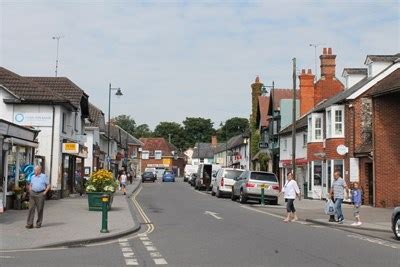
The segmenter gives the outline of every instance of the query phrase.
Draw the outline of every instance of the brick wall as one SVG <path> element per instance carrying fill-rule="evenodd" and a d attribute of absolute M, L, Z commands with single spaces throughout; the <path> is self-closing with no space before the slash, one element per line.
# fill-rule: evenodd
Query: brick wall
<path fill-rule="evenodd" d="M 400 94 L 398 93 L 374 98 L 373 103 L 373 107 L 374 155 L 375 179 L 375 188 L 376 206 L 381 207 L 392 207 L 400 204 L 400 125 L 398 117 L 400 113 Z"/>

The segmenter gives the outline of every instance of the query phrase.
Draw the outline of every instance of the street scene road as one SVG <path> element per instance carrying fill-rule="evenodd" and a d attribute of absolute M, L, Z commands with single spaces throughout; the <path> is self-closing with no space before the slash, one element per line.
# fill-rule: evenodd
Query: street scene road
<path fill-rule="evenodd" d="M 287 224 L 280 217 L 260 212 L 247 205 L 232 202 L 229 198 L 218 199 L 203 191 L 196 191 L 180 179 L 175 183 L 144 183 L 133 196 L 142 228 L 139 233 L 104 244 L 99 244 L 87 247 L 7 253 L 1 253 L 2 266 L 52 266 L 56 261 L 58 266 L 128 266 L 132 265 L 147 266 L 167 265 L 172 266 L 398 266 L 400 254 L 400 247 L 399 243 L 370 238 L 370 239 L 335 228 L 325 227 L 304 222 L 299 213 L 300 221 Z"/>

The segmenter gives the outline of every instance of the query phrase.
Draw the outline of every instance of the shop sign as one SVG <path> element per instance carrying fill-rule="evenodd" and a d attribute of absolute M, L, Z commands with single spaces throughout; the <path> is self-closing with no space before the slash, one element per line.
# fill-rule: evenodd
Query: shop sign
<path fill-rule="evenodd" d="M 63 153 L 74 154 L 78 154 L 79 152 L 79 144 L 77 143 L 63 143 L 62 150 Z"/>
<path fill-rule="evenodd" d="M 338 154 L 342 156 L 348 153 L 348 147 L 347 147 L 343 145 L 339 145 L 336 150 Z"/>
<path fill-rule="evenodd" d="M 171 159 L 167 158 L 169 159 L 163 159 L 163 165 L 168 165 L 168 167 L 171 163 Z"/>
<path fill-rule="evenodd" d="M 40 113 L 17 112 L 14 116 L 14 123 L 17 124 L 21 125 L 38 126 L 52 126 L 52 121 L 53 117 L 52 113 Z"/>

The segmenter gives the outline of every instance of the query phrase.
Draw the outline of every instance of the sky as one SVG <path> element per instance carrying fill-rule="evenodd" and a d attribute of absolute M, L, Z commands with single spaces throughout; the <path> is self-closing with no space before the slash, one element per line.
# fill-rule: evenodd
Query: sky
<path fill-rule="evenodd" d="M 314 48 L 309 44 L 318 44 L 317 55 L 321 54 L 323 47 L 331 47 L 337 56 L 336 76 L 340 79 L 344 67 L 362 67 L 367 54 L 394 54 L 400 52 L 400 1 L 377 1 L 224 1 L 64 1 L 12 1 L 0 0 L 0 65 L 20 75 L 39 76 L 55 76 L 56 43 L 52 36 L 60 36 L 58 76 L 68 77 L 89 95 L 89 101 L 108 114 L 108 86 L 120 87 L 124 95 L 120 98 L 113 96 L 111 100 L 111 115 L 127 114 L 134 118 L 137 124 L 147 123 L 153 129 L 161 121 L 175 121 L 180 123 L 187 117 L 198 117 L 211 118 L 216 128 L 223 121 L 232 117 L 249 117 L 251 110 L 251 85 L 258 74 L 265 85 L 270 85 L 274 80 L 276 88 L 292 88 L 292 59 L 297 58 L 297 74 L 304 68 L 310 68 L 314 71 Z"/>

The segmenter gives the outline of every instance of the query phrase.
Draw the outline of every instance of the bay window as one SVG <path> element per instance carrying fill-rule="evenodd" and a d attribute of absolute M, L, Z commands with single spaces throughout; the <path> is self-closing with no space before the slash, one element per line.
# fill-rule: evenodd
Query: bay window
<path fill-rule="evenodd" d="M 343 138 L 344 136 L 344 107 L 342 106 L 332 106 L 326 110 L 326 130 L 327 138 Z"/>
<path fill-rule="evenodd" d="M 322 142 L 323 140 L 323 114 L 321 113 L 314 113 L 309 115 L 308 120 L 308 141 L 311 142 Z"/>

